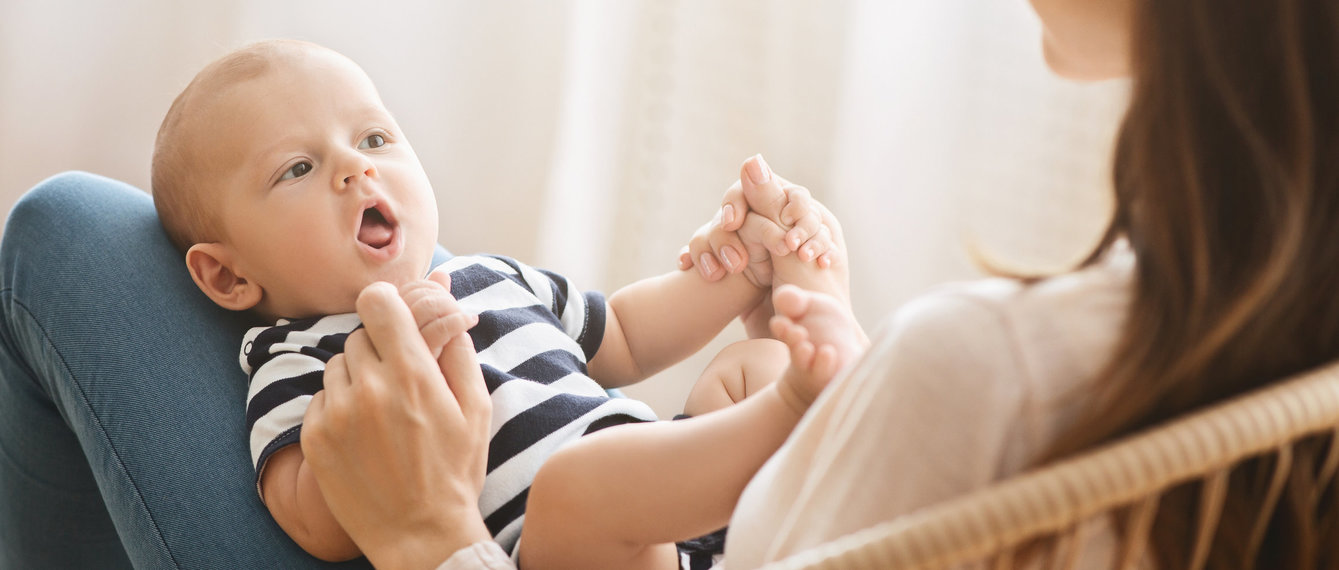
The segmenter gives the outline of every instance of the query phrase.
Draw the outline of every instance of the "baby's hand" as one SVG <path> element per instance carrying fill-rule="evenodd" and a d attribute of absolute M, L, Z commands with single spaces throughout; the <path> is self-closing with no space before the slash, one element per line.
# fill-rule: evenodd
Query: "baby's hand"
<path fill-rule="evenodd" d="M 422 336 L 434 359 L 438 358 L 447 344 L 458 335 L 472 328 L 478 321 L 478 316 L 465 312 L 450 292 L 450 274 L 445 271 L 434 271 L 425 279 L 412 281 L 400 287 L 399 292 L 405 303 L 409 307 Z"/>

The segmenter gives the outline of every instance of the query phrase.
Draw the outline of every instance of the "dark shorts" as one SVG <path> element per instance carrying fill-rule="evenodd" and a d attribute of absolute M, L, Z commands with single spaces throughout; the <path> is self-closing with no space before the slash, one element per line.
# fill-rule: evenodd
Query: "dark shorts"
<path fill-rule="evenodd" d="M 727 529 L 723 528 L 715 532 L 698 538 L 677 543 L 679 558 L 679 565 L 682 570 L 706 570 L 711 568 L 722 558 Z"/>

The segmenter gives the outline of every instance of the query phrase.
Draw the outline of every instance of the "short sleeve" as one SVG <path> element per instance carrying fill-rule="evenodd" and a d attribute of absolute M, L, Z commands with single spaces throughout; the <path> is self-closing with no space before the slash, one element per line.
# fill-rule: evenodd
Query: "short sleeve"
<path fill-rule="evenodd" d="M 553 272 L 534 268 L 509 258 L 494 256 L 513 269 L 520 280 L 558 319 L 564 332 L 580 345 L 587 361 L 593 358 L 603 339 L 607 309 L 605 296 L 599 292 L 579 290 L 570 279 Z"/>
<path fill-rule="evenodd" d="M 250 377 L 246 409 L 246 422 L 250 449 L 258 490 L 261 475 L 268 458 L 279 449 L 299 442 L 303 417 L 313 395 L 322 389 L 325 366 L 331 357 L 342 352 L 345 337 L 361 324 L 355 313 L 321 318 L 279 322 L 276 326 L 253 328 L 245 335 L 239 360 L 243 369 Z"/>

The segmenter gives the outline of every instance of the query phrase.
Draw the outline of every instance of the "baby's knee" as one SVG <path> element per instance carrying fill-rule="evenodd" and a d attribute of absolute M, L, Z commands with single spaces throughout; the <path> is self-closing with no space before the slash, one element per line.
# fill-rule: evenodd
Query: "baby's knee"
<path fill-rule="evenodd" d="M 533 479 L 527 498 L 527 527 L 533 522 L 546 525 L 567 517 L 575 517 L 589 505 L 598 503 L 598 490 L 588 488 L 591 478 L 586 476 L 593 465 L 599 465 L 598 456 L 584 438 L 568 444 L 545 460 Z"/>
<path fill-rule="evenodd" d="M 750 339 L 728 345 L 709 363 L 690 393 L 684 409 L 685 414 L 695 416 L 726 407 L 739 402 L 776 380 L 785 369 L 788 358 L 787 347 L 775 339 Z"/>
<path fill-rule="evenodd" d="M 586 539 L 582 537 L 592 533 L 599 534 L 605 530 L 598 528 L 606 520 L 599 515 L 598 509 L 608 508 L 607 501 L 602 500 L 603 493 L 594 483 L 602 479 L 591 476 L 591 471 L 600 465 L 598 449 L 584 444 L 589 436 L 569 444 L 545 460 L 532 481 L 526 501 L 526 511 L 521 540 L 522 558 L 529 552 L 531 559 L 546 558 L 545 552 L 564 552 L 570 545 Z"/>

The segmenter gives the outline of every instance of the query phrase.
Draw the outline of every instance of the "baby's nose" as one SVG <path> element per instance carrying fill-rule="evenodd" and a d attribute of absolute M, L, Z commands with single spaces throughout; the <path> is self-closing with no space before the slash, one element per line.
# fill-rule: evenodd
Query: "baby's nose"
<path fill-rule="evenodd" d="M 348 175 L 343 178 L 342 185 L 346 187 L 361 177 L 373 177 L 375 172 L 375 167 L 368 165 L 363 171 L 359 172 L 355 170 L 353 174 Z"/>

